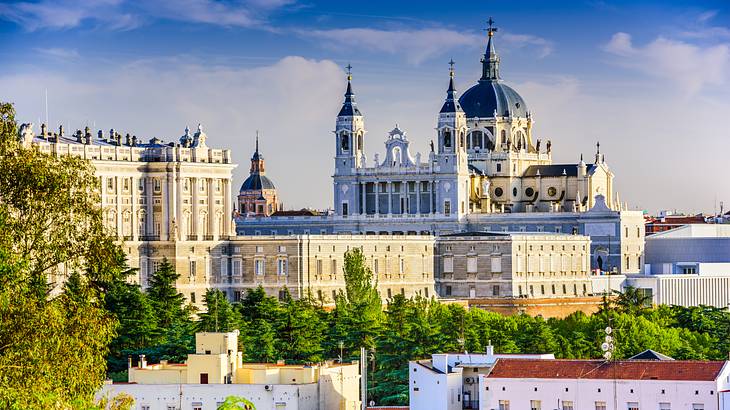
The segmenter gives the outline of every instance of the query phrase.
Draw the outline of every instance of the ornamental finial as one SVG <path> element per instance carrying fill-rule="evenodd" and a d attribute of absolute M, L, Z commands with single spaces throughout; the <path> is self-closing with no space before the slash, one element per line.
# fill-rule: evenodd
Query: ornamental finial
<path fill-rule="evenodd" d="M 489 20 L 487 22 L 489 27 L 483 30 L 487 31 L 489 37 L 492 37 L 494 33 L 498 31 L 498 28 L 493 26 L 495 22 L 492 17 L 490 16 Z"/>
<path fill-rule="evenodd" d="M 449 63 L 448 64 L 450 65 L 449 74 L 450 72 L 450 77 L 454 78 L 454 67 L 455 61 L 454 63 L 453 59 L 450 59 Z"/>
<path fill-rule="evenodd" d="M 351 64 L 347 63 L 349 64 L 345 67 L 347 70 L 347 80 L 350 81 L 352 80 L 351 70 L 352 68 Z"/>

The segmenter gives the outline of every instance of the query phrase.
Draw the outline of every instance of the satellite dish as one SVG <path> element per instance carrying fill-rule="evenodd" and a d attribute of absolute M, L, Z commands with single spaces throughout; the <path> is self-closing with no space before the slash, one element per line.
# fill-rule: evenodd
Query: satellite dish
<path fill-rule="evenodd" d="M 605 328 L 605 332 L 608 336 L 609 335 L 612 333 L 612 329 L 610 326 Z"/>

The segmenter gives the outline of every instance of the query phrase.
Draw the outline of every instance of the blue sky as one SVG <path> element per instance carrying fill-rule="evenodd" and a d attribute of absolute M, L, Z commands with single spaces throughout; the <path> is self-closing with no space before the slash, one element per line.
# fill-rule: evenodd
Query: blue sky
<path fill-rule="evenodd" d="M 75 1 L 3 2 L 0 6 L 0 98 L 15 103 L 20 121 L 45 121 L 44 94 L 48 89 L 50 122 L 81 129 L 86 124 L 107 130 L 113 128 L 140 136 L 178 139 L 186 125 L 204 124 L 211 145 L 231 148 L 239 165 L 235 175 L 237 186 L 245 176 L 256 130 L 260 130 L 268 170 L 288 208 L 330 206 L 334 119 L 344 93 L 344 65 L 352 63 L 355 90 L 368 130 L 366 145 L 370 158 L 381 149 L 387 132 L 396 122 L 407 131 L 414 151 L 426 152 L 446 86 L 449 58 L 456 60 L 457 86 L 462 92 L 477 80 L 485 41 L 485 21 L 492 15 L 500 31 L 495 39 L 505 81 L 522 94 L 535 117 L 537 138 L 552 139 L 557 162 L 575 162 L 581 153 L 591 157 L 598 139 L 616 176 L 616 187 L 631 208 L 709 211 L 722 199 L 730 206 L 730 188 L 726 166 L 730 145 L 730 132 L 723 121 L 730 109 L 730 4 L 725 1 L 613 1 L 557 2 L 531 1 L 433 2 L 307 2 L 292 0 L 255 0 L 233 1 L 193 0 L 144 2 L 119 0 L 79 0 Z"/>

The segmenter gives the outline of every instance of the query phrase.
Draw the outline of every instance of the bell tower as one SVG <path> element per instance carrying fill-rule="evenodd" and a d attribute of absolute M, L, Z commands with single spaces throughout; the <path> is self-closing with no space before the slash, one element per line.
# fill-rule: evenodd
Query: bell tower
<path fill-rule="evenodd" d="M 363 117 L 355 101 L 355 95 L 352 89 L 352 81 L 351 66 L 347 65 L 347 87 L 343 104 L 341 109 L 337 116 L 335 133 L 336 151 L 336 159 L 335 174 L 346 174 L 351 173 L 353 169 L 365 166 L 362 161 L 364 134 L 365 134 Z"/>

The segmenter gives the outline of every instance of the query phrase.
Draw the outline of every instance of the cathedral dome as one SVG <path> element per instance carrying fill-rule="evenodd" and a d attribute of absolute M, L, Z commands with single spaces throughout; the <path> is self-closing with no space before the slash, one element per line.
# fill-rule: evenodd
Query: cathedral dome
<path fill-rule="evenodd" d="M 481 80 L 476 84 L 463 93 L 459 100 L 461 106 L 468 118 L 490 118 L 495 116 L 495 111 L 498 116 L 508 116 L 527 117 L 527 106 L 522 97 L 513 89 L 497 79 L 490 79 L 488 80 Z"/>
<path fill-rule="evenodd" d="M 501 58 L 497 54 L 493 40 L 493 36 L 497 29 L 492 26 L 493 22 L 490 17 L 488 32 L 488 42 L 485 53 L 481 61 L 482 65 L 482 75 L 478 83 L 465 91 L 459 99 L 460 104 L 465 113 L 467 118 L 491 118 L 495 116 L 504 116 L 527 117 L 528 110 L 524 100 L 515 90 L 504 84 L 500 77 L 499 67 Z"/>
<path fill-rule="evenodd" d="M 275 189 L 273 182 L 266 176 L 259 173 L 254 173 L 249 176 L 243 183 L 241 187 L 240 192 L 257 190 Z"/>

